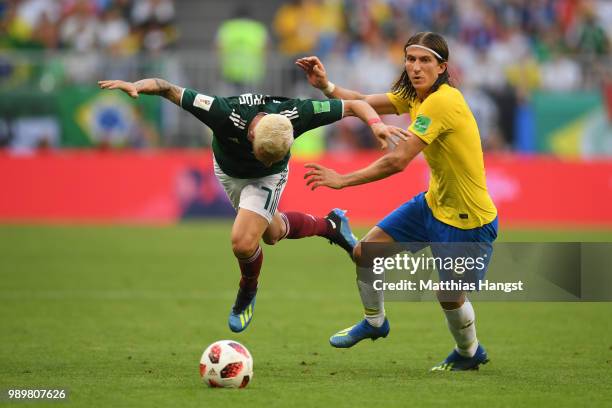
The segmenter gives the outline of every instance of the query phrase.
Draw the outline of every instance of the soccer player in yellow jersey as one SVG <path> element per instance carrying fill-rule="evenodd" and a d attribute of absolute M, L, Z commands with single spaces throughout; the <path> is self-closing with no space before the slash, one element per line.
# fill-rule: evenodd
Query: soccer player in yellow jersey
<path fill-rule="evenodd" d="M 380 114 L 396 114 L 409 113 L 412 120 L 408 140 L 399 142 L 397 147 L 366 167 L 348 174 L 341 174 L 317 164 L 309 164 L 310 170 L 306 173 L 307 183 L 313 190 L 321 186 L 338 189 L 376 181 L 400 172 L 422 151 L 431 171 L 429 188 L 395 210 L 369 231 L 354 249 L 353 259 L 360 266 L 372 265 L 362 252 L 362 244 L 372 242 L 404 242 L 429 244 L 434 252 L 435 243 L 475 243 L 483 250 L 487 262 L 470 277 L 473 283 L 483 279 L 492 251 L 492 243 L 497 237 L 497 211 L 487 191 L 480 136 L 475 119 L 459 90 L 450 85 L 447 67 L 449 51 L 443 36 L 430 32 L 422 32 L 411 37 L 405 45 L 405 68 L 389 93 L 366 95 L 337 86 L 328 80 L 324 67 L 317 57 L 298 58 L 296 64 L 304 70 L 311 85 L 321 90 L 330 98 L 357 99 L 365 100 Z M 436 292 L 456 346 L 446 359 L 431 370 L 474 370 L 488 361 L 487 353 L 477 340 L 474 310 L 464 290 Z M 384 311 L 383 294 L 358 277 L 357 282 L 366 317 L 359 323 L 332 336 L 329 342 L 335 347 L 347 348 L 366 338 L 375 339 L 388 336 L 390 327 Z M 457 279 L 454 270 L 438 270 L 441 281 Z M 438 255 L 452 250 L 453 245 L 437 246 Z"/>

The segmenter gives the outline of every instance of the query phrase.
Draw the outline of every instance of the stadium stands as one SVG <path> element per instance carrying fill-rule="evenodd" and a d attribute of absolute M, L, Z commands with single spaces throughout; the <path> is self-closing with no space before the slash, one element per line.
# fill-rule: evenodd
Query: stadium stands
<path fill-rule="evenodd" d="M 563 128 L 578 126 L 573 120 L 596 111 L 604 100 L 599 92 L 611 79 L 612 2 L 597 0 L 544 0 L 538 1 L 466 0 L 459 2 L 448 0 L 297 0 L 291 1 L 265 0 L 254 3 L 237 0 L 180 0 L 0 0 L 0 91 L 4 108 L 0 117 L 0 146 L 31 146 L 36 137 L 14 135 L 17 129 L 45 129 L 50 136 L 43 146 L 88 146 L 101 144 L 88 129 L 79 143 L 70 142 L 53 98 L 93 86 L 98 79 L 111 77 L 132 80 L 148 76 L 157 76 L 213 94 L 232 94 L 236 89 L 224 83 L 215 47 L 217 30 L 240 6 L 248 6 L 254 19 L 263 22 L 271 35 L 264 81 L 252 85 L 255 92 L 301 96 L 322 96 L 307 85 L 293 63 L 295 57 L 314 53 L 323 59 L 333 79 L 345 86 L 368 92 L 385 92 L 401 70 L 403 44 L 411 33 L 426 29 L 444 33 L 452 48 L 450 71 L 456 85 L 461 87 L 479 123 L 485 149 L 549 152 L 582 156 L 593 150 L 602 153 L 597 135 L 587 151 L 575 148 L 576 143 L 546 124 L 548 99 L 568 101 L 562 117 L 569 119 Z M 173 146 L 207 146 L 211 138 L 196 121 L 186 117 L 173 107 L 162 102 L 153 122 L 144 115 L 145 121 L 136 122 L 138 128 L 152 128 L 159 136 L 143 139 L 124 136 L 102 143 L 120 147 Z M 347 121 L 326 130 L 326 147 L 331 150 L 347 150 L 374 147 L 367 130 L 360 124 Z M 591 122 L 597 129 L 606 117 L 603 113 Z M 46 109 L 29 110 L 34 99 Z M 396 124 L 406 125 L 406 118 L 388 118 Z M 76 109 L 92 110 L 77 103 Z M 122 115 L 128 119 L 139 114 Z M 609 123 L 602 134 L 609 132 Z"/>

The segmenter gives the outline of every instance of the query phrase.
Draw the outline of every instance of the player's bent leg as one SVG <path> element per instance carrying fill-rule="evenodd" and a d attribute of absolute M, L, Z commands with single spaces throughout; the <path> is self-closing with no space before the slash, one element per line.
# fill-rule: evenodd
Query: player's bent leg
<path fill-rule="evenodd" d="M 370 283 L 363 281 L 357 275 L 357 284 L 364 309 L 365 318 L 354 326 L 338 332 L 330 337 L 330 344 L 335 347 L 340 348 L 349 348 L 356 344 L 360 341 L 368 338 L 375 340 L 381 337 L 386 337 L 390 330 L 389 320 L 385 317 L 383 293 L 374 289 Z M 362 252 L 362 244 L 371 242 L 390 243 L 395 240 L 378 227 L 374 227 L 355 247 L 353 253 L 354 259 L 359 267 L 369 268 L 372 264 L 372 259 L 367 259 L 366 255 Z"/>
<path fill-rule="evenodd" d="M 444 291 L 436 294 L 446 317 L 449 330 L 455 341 L 456 345 L 454 349 L 443 362 L 431 369 L 435 371 L 442 370 L 447 371 L 473 370 L 489 361 L 487 353 L 478 340 L 476 335 L 475 314 L 472 304 L 466 298 L 466 292 L 458 292 Z M 440 243 L 432 246 L 432 254 L 436 257 L 444 258 L 449 257 L 454 258 L 458 256 L 475 259 L 479 257 L 486 259 L 484 265 L 476 268 L 472 272 L 461 277 L 466 281 L 475 283 L 484 279 L 493 251 L 493 243 L 497 236 L 497 218 L 481 227 L 469 230 L 462 230 L 436 220 L 428 208 L 430 231 L 432 242 Z M 454 279 L 453 271 L 442 268 L 439 272 L 441 281 Z"/>
<path fill-rule="evenodd" d="M 481 364 L 485 364 L 489 361 L 485 349 L 480 345 L 476 336 L 475 319 L 475 314 L 471 303 L 466 298 L 465 292 L 438 291 L 437 296 L 439 301 L 445 314 L 449 330 L 455 339 L 456 345 L 452 352 L 448 355 L 446 359 L 439 364 L 433 367 L 431 371 L 454 371 L 477 370 Z"/>
<path fill-rule="evenodd" d="M 280 212 L 276 212 L 272 218 L 272 220 L 263 235 L 264 242 L 268 245 L 274 245 L 286 236 L 288 231 L 287 225 Z"/>
<path fill-rule="evenodd" d="M 241 278 L 238 293 L 230 314 L 228 322 L 230 329 L 234 332 L 240 332 L 247 328 L 253 317 L 258 283 L 258 279 L 263 261 L 263 253 L 259 242 L 268 225 L 268 220 L 262 216 L 252 211 L 240 208 L 232 229 L 232 249 L 238 261 L 241 272 Z"/>
<path fill-rule="evenodd" d="M 365 320 L 373 327 L 381 327 L 384 323 L 385 319 L 384 300 L 383 292 L 375 290 L 371 283 L 363 281 L 357 275 L 357 284 L 364 309 Z M 395 240 L 379 227 L 376 226 L 371 229 L 355 248 L 354 253 L 354 258 L 358 268 L 365 268 L 371 270 L 373 263 L 372 254 L 365 254 L 362 250 L 363 245 L 369 243 L 391 243 Z"/>
<path fill-rule="evenodd" d="M 281 220 L 284 222 L 284 233 L 280 238 L 293 239 L 299 239 L 314 236 L 319 236 L 327 238 L 331 244 L 335 244 L 341 246 L 351 257 L 353 249 L 357 242 L 357 239 L 351 231 L 345 211 L 338 209 L 333 209 L 324 217 L 316 216 L 311 214 L 298 212 L 288 212 L 280 213 Z"/>

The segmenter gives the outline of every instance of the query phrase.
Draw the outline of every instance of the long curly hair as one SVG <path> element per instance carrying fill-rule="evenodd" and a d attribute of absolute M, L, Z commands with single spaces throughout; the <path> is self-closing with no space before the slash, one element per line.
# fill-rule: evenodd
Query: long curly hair
<path fill-rule="evenodd" d="M 419 32 L 409 39 L 404 46 L 404 50 L 411 45 L 421 45 L 429 48 L 437 52 L 443 59 L 436 57 L 439 63 L 448 62 L 449 54 L 448 46 L 444 38 L 439 34 L 432 32 Z M 412 100 L 417 97 L 416 89 L 413 86 L 405 69 L 404 69 L 399 77 L 391 87 L 391 91 L 395 94 L 405 99 Z M 437 79 L 432 86 L 431 92 L 435 92 L 442 84 L 450 84 L 450 77 L 447 68 L 443 73 L 439 75 Z"/>

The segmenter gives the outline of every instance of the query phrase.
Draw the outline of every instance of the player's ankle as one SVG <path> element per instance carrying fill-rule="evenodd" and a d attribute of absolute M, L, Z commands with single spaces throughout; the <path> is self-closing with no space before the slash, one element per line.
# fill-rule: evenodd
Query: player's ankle
<path fill-rule="evenodd" d="M 474 356 L 476 353 L 479 344 L 478 340 L 476 340 L 471 344 L 466 346 L 464 345 L 458 346 L 460 345 L 456 345 L 455 349 L 461 356 L 470 358 Z"/>
<path fill-rule="evenodd" d="M 384 311 L 380 313 L 375 315 L 366 315 L 365 318 L 368 323 L 369 324 L 373 327 L 379 328 L 383 325 L 385 320 L 385 316 Z"/>

